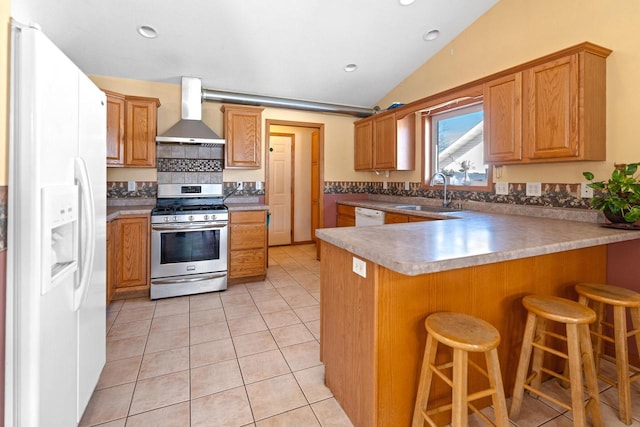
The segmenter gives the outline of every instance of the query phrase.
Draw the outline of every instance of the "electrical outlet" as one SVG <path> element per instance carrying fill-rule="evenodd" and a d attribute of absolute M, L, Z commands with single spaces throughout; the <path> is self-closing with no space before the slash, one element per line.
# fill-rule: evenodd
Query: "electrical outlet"
<path fill-rule="evenodd" d="M 526 185 L 526 195 L 529 196 L 541 196 L 541 183 L 539 182 L 527 182 Z"/>
<path fill-rule="evenodd" d="M 410 183 L 409 181 L 405 181 L 404 184 L 404 189 L 405 191 L 409 191 L 410 189 Z"/>
<path fill-rule="evenodd" d="M 262 181 L 256 181 L 255 188 L 256 186 L 256 190 L 262 190 L 263 186 L 263 185 Z"/>
<path fill-rule="evenodd" d="M 385 179 L 385 181 L 383 181 L 383 189 L 386 190 L 388 189 L 388 183 Z"/>
<path fill-rule="evenodd" d="M 353 272 L 359 275 L 364 278 L 366 278 L 366 262 L 355 257 L 353 257 Z"/>
<path fill-rule="evenodd" d="M 136 191 L 136 181 L 128 181 L 128 190 L 129 192 L 133 192 Z"/>
<path fill-rule="evenodd" d="M 593 189 L 589 187 L 587 182 L 582 182 L 580 185 L 580 197 L 583 198 L 593 198 L 594 196 Z"/>
<path fill-rule="evenodd" d="M 498 195 L 508 195 L 509 191 L 509 184 L 506 182 L 499 182 L 495 183 L 495 194 Z"/>
<path fill-rule="evenodd" d="M 238 191 L 243 189 L 243 181 L 237 181 L 237 189 Z"/>

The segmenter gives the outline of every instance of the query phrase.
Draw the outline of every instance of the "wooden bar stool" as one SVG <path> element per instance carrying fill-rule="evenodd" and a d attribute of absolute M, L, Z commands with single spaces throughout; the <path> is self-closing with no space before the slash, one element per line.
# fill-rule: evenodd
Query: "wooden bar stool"
<path fill-rule="evenodd" d="M 428 333 L 415 406 L 412 427 L 422 427 L 425 420 L 432 426 L 436 425 L 431 417 L 435 414 L 452 410 L 451 424 L 453 427 L 468 426 L 468 407 L 489 424 L 494 424 L 470 402 L 491 395 L 498 427 L 509 425 L 497 350 L 500 339 L 499 331 L 490 324 L 480 319 L 461 313 L 442 312 L 430 315 L 425 321 L 425 327 Z M 427 405 L 434 372 L 452 388 L 452 403 L 429 409 Z M 485 390 L 468 394 L 468 364 L 488 378 L 490 387 Z M 438 342 L 453 348 L 453 358 L 451 362 L 435 366 Z M 485 370 L 468 358 L 468 352 L 481 352 L 485 354 L 487 370 Z M 452 375 L 448 376 L 445 371 L 451 370 Z"/>
<path fill-rule="evenodd" d="M 596 320 L 596 313 L 588 307 L 570 300 L 551 296 L 530 295 L 523 298 L 522 302 L 528 313 L 512 398 L 510 415 L 513 420 L 518 419 L 525 389 L 534 394 L 573 412 L 574 426 L 587 426 L 583 394 L 583 385 L 582 368 L 584 365 L 584 376 L 586 381 L 588 397 L 586 408 L 590 411 L 593 426 L 602 426 L 602 421 L 595 367 L 589 330 L 589 325 Z M 571 405 L 563 402 L 540 390 L 543 372 L 570 384 L 571 396 Z M 544 352 L 563 358 L 569 364 L 569 378 L 543 366 Z M 547 336 L 566 342 L 567 349 L 566 353 L 547 345 Z M 547 321 L 557 322 L 565 325 L 566 337 L 547 329 Z M 532 351 L 533 355 L 531 374 L 527 377 Z"/>
<path fill-rule="evenodd" d="M 581 283 L 574 286 L 579 296 L 579 302 L 587 306 L 592 305 L 597 314 L 597 319 L 591 329 L 591 333 L 595 340 L 595 356 L 596 372 L 598 373 L 601 358 L 616 364 L 617 380 L 599 374 L 598 377 L 605 382 L 618 388 L 619 402 L 619 418 L 629 426 L 632 421 L 630 384 L 640 377 L 640 371 L 629 364 L 628 345 L 628 338 L 633 336 L 640 356 L 640 341 L 638 337 L 640 330 L 640 294 L 631 290 L 610 285 L 603 284 Z M 615 357 L 604 354 L 603 347 L 603 340 L 615 345 Z M 605 314 L 605 304 L 613 307 L 613 323 L 607 321 Z M 628 331 L 626 312 L 627 307 L 630 312 L 633 329 Z"/>

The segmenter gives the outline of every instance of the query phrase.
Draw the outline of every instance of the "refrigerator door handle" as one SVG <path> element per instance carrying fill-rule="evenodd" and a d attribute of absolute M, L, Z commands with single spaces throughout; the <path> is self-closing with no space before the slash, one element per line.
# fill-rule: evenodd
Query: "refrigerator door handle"
<path fill-rule="evenodd" d="M 84 303 L 86 299 L 92 272 L 93 261 L 95 253 L 95 208 L 92 188 L 86 164 L 83 158 L 77 157 L 75 160 L 75 177 L 80 189 L 82 207 L 79 227 L 81 239 L 80 240 L 80 250 L 82 250 L 82 244 L 84 244 L 84 250 L 82 253 L 79 283 L 74 293 L 74 309 L 77 311 Z M 83 227 L 87 230 L 86 235 L 82 232 Z"/>

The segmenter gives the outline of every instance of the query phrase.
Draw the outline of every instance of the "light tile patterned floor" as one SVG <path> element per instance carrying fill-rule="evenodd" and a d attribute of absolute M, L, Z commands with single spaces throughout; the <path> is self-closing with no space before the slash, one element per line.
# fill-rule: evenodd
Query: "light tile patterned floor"
<path fill-rule="evenodd" d="M 216 426 L 251 426 L 330 427 L 351 426 L 350 422 L 323 382 L 324 369 L 319 359 L 319 267 L 313 244 L 287 247 L 270 248 L 268 278 L 263 282 L 232 286 L 228 291 L 153 301 L 138 299 L 113 302 L 107 309 L 107 362 L 80 426 Z M 571 426 L 570 414 L 565 414 L 542 402 L 526 396 L 517 426 Z M 601 397 L 606 426 L 624 425 L 616 418 L 617 396 L 615 389 L 603 387 Z M 640 426 L 640 384 L 635 383 L 633 400 L 634 426 Z M 567 392 L 550 382 L 544 385 L 560 393 Z M 482 425 L 471 416 L 470 425 Z"/>

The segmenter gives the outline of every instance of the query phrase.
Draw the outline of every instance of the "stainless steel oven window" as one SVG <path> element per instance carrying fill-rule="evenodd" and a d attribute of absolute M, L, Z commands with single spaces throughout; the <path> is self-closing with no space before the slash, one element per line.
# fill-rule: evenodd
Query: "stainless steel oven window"
<path fill-rule="evenodd" d="M 216 230 L 194 231 L 184 231 L 166 232 L 161 234 L 160 253 L 160 263 L 165 264 L 196 261 L 215 260 L 219 260 L 220 240 L 220 229 Z"/>

